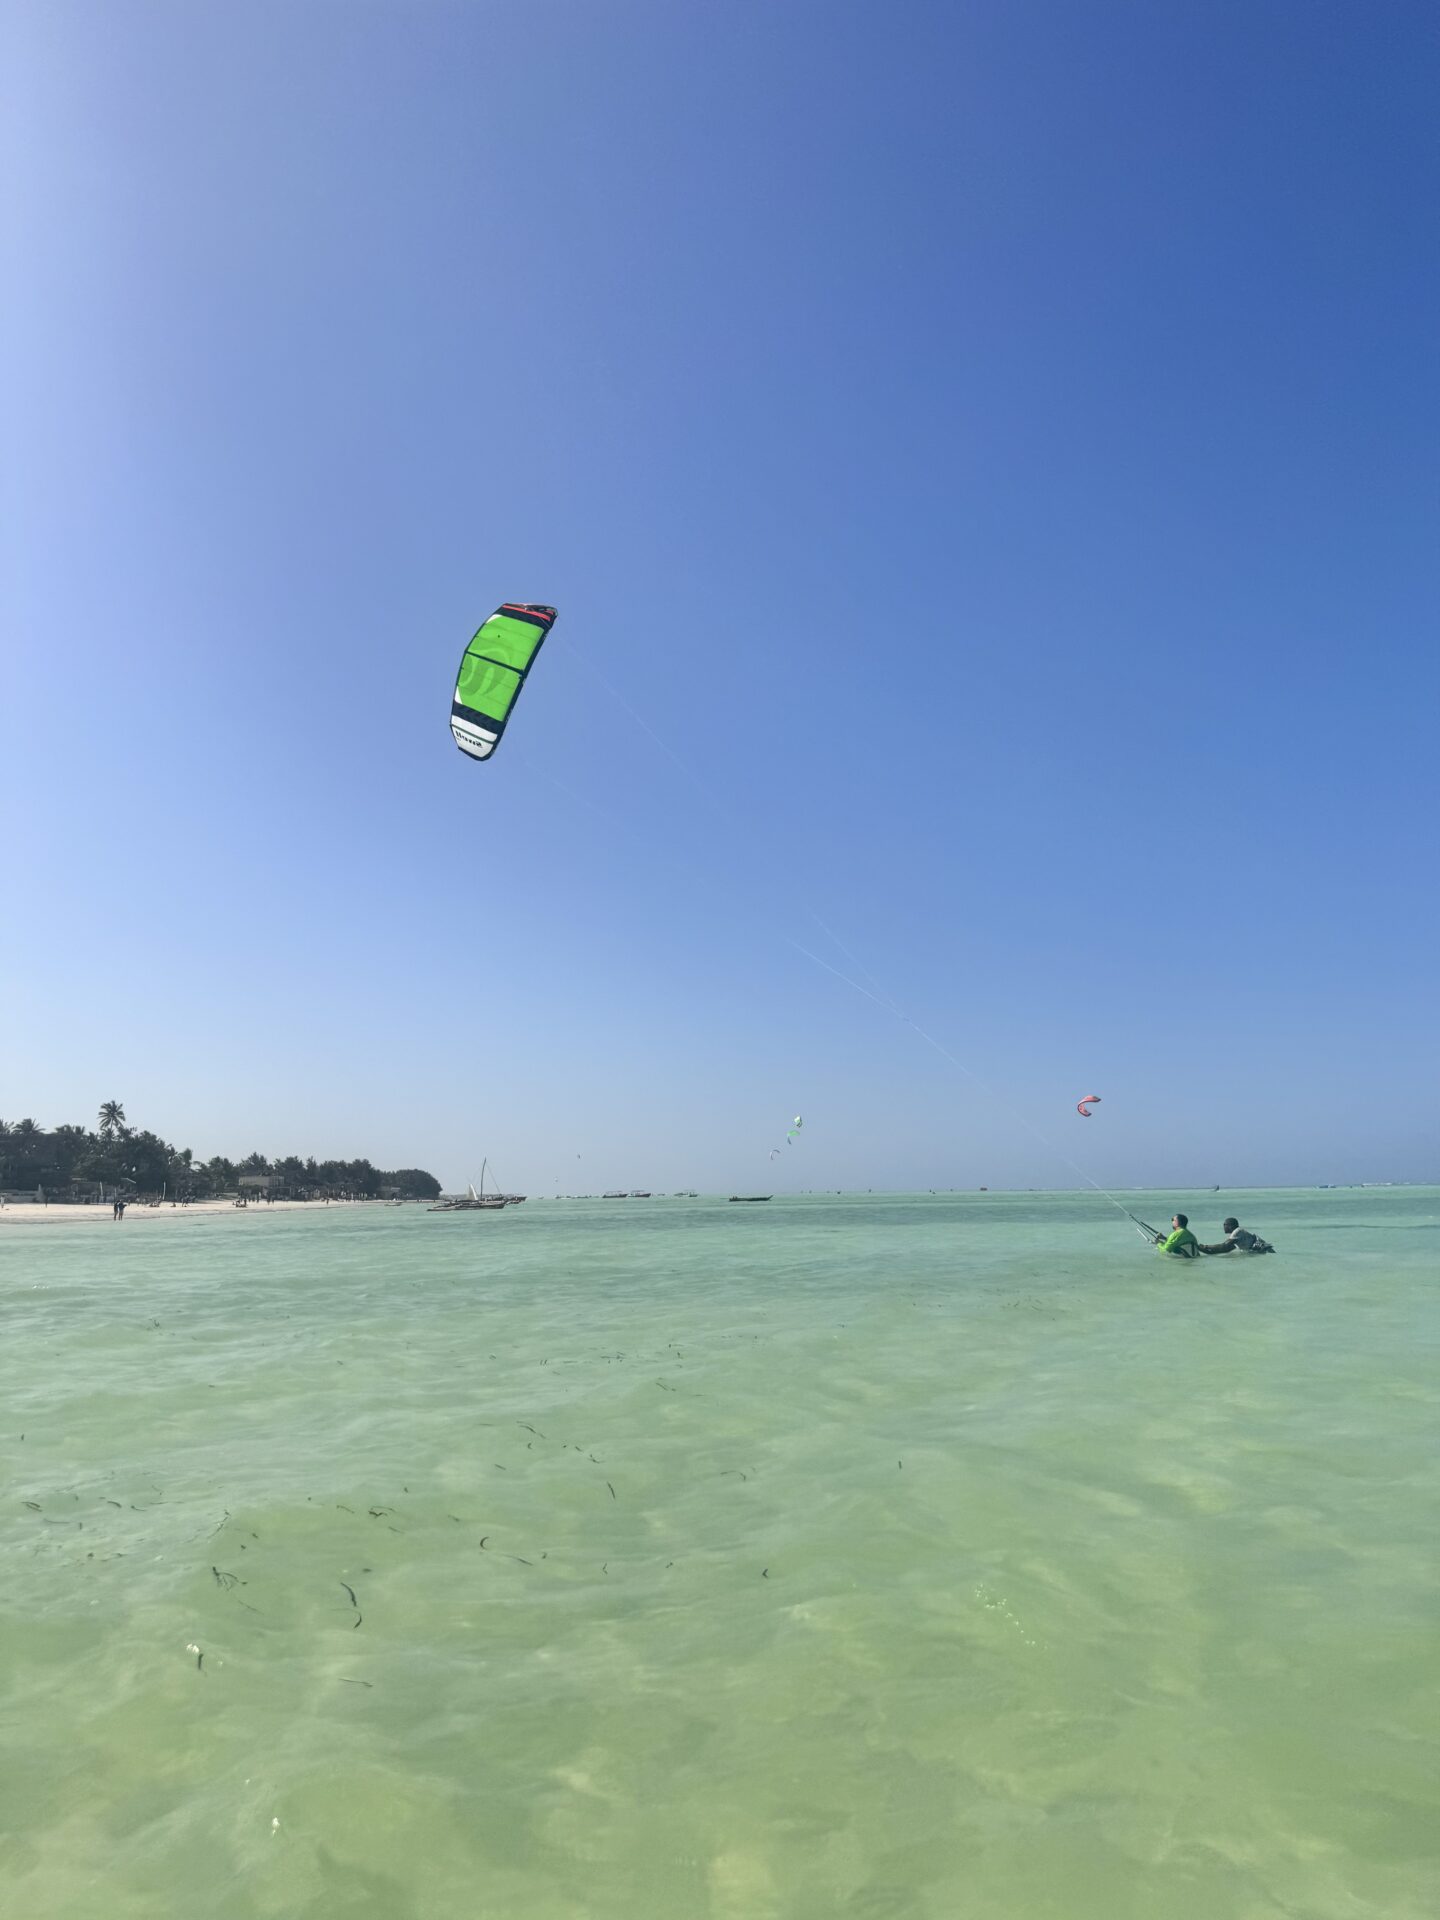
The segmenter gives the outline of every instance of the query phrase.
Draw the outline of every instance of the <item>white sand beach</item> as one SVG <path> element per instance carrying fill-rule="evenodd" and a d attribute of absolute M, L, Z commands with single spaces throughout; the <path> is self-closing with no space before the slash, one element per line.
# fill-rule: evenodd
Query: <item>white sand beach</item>
<path fill-rule="evenodd" d="M 0 1205 L 0 1226 L 27 1225 L 91 1224 L 126 1228 L 163 1221 L 225 1216 L 250 1220 L 284 1212 L 302 1211 L 315 1214 L 348 1212 L 356 1208 L 377 1208 L 391 1203 L 378 1200 L 347 1201 L 251 1200 L 241 1207 L 229 1199 L 220 1198 L 184 1203 L 128 1203 L 122 1220 L 115 1220 L 110 1202 L 91 1204 L 10 1202 Z M 424 1205 L 421 1201 L 405 1205 Z"/>

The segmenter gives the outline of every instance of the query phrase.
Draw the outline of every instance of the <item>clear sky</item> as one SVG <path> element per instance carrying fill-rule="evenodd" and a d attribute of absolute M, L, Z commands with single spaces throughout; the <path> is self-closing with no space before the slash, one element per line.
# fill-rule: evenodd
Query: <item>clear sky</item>
<path fill-rule="evenodd" d="M 4 667 L 0 682 L 0 1114 L 83 1120 L 106 1098 L 196 1152 L 362 1154 L 463 1180 L 488 1152 L 510 1186 L 1074 1185 L 1017 1111 L 1106 1183 L 1434 1178 L 1440 393 L 1440 41 L 1433 5 L 1303 0 L 841 4 L 570 0 L 458 5 L 19 0 L 5 14 Z M 448 738 L 449 691 L 468 634 L 507 598 L 552 602 L 561 616 L 494 762 L 467 762 Z M 792 940 L 858 979 L 855 961 L 1002 1097 L 994 1102 L 882 1009 L 806 958 Z M 766 1155 L 797 1110 L 807 1130 L 772 1177 Z"/>

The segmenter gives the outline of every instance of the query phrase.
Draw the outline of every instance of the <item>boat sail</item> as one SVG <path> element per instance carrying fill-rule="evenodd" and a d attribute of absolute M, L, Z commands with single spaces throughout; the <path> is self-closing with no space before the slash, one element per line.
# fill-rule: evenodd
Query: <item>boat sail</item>
<path fill-rule="evenodd" d="M 488 1160 L 481 1162 L 480 1187 L 478 1193 L 473 1182 L 469 1183 L 464 1196 L 443 1200 L 428 1210 L 433 1211 L 482 1210 L 498 1210 L 510 1203 L 510 1197 L 495 1191 L 486 1192 L 486 1176 L 488 1169 Z"/>

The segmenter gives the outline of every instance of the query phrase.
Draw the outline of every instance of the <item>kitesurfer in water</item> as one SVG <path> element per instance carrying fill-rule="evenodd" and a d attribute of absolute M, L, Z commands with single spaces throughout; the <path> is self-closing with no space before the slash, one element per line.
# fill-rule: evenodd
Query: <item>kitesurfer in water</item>
<path fill-rule="evenodd" d="M 1157 1241 L 1157 1252 L 1170 1253 L 1186 1258 L 1194 1258 L 1201 1250 L 1198 1240 L 1188 1228 L 1188 1216 L 1178 1212 L 1172 1216 L 1172 1231 L 1169 1236 Z"/>
<path fill-rule="evenodd" d="M 1232 1216 L 1225 1219 L 1221 1226 L 1226 1238 L 1219 1244 L 1199 1246 L 1200 1253 L 1210 1255 L 1221 1255 L 1237 1252 L 1268 1252 L 1273 1250 L 1268 1242 L 1246 1229 Z"/>

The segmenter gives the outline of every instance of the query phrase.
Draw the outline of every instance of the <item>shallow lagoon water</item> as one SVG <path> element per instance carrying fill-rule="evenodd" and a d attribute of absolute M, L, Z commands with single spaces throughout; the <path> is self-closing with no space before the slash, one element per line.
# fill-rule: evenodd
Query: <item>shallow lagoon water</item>
<path fill-rule="evenodd" d="M 554 1204 L 474 1216 L 372 1208 L 8 1229 L 1 1234 L 0 1594 L 0 1875 L 7 1911 L 35 1920 L 217 1915 L 226 1920 L 769 1920 L 964 1920 L 1416 1920 L 1440 1908 L 1435 1849 L 1438 1193 L 1400 1190 L 1143 1197 L 1134 1210 L 1154 1220 L 1185 1204 L 1206 1238 L 1232 1210 L 1282 1247 L 1277 1258 L 1187 1266 L 1156 1260 L 1102 1199 L 1064 1194 Z"/>

